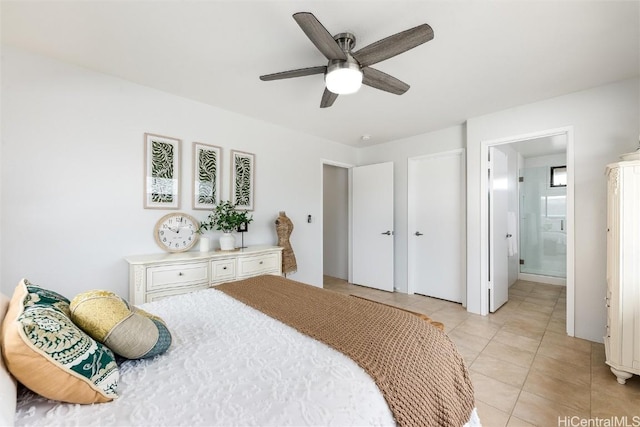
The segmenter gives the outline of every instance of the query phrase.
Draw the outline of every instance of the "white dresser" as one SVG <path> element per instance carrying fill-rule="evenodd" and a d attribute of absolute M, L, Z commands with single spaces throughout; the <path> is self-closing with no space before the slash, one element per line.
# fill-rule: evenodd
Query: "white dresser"
<path fill-rule="evenodd" d="M 160 299 L 170 296 L 207 288 L 221 283 L 243 279 L 264 274 L 282 275 L 282 247 L 276 246 L 251 246 L 237 251 L 223 252 L 196 252 L 170 253 L 130 256 L 125 258 L 129 265 L 129 278 L 130 302 L 135 305 Z"/>
<path fill-rule="evenodd" d="M 606 296 L 607 314 L 607 330 L 604 339 L 606 355 L 606 361 L 620 384 L 625 384 L 626 380 L 634 374 L 640 375 L 640 159 L 624 161 L 608 165 L 606 171 L 608 179 L 607 235 L 607 292 Z"/>

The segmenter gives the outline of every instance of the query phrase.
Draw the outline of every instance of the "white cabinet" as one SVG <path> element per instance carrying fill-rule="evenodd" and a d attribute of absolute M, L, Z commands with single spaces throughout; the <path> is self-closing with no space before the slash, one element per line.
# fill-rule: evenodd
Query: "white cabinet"
<path fill-rule="evenodd" d="M 607 330 L 604 339 L 606 355 L 606 361 L 620 384 L 625 384 L 626 380 L 634 374 L 640 375 L 640 160 L 631 160 L 608 165 L 607 169 L 608 187 L 607 230 L 607 291 L 606 295 L 607 315 Z"/>
<path fill-rule="evenodd" d="M 281 259 L 282 247 L 274 246 L 253 246 L 232 252 L 192 252 L 130 256 L 125 258 L 129 265 L 129 278 L 130 300 L 131 304 L 140 304 L 157 300 L 171 296 L 207 288 L 221 283 L 238 280 L 264 274 L 282 275 Z"/>

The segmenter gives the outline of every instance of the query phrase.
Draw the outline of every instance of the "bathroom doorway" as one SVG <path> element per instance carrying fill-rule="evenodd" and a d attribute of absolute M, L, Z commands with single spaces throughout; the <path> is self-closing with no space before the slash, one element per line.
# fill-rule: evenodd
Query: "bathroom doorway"
<path fill-rule="evenodd" d="M 574 336 L 575 287 L 573 266 L 574 262 L 574 233 L 573 214 L 574 210 L 573 147 L 573 127 L 566 127 L 481 142 L 481 154 L 483 169 L 489 171 L 486 179 L 481 182 L 481 191 L 487 195 L 483 207 L 482 223 L 484 228 L 481 245 L 485 266 L 483 271 L 487 279 L 481 283 L 481 294 L 487 295 L 483 299 L 487 312 L 491 309 L 489 302 L 496 287 L 503 287 L 530 273 L 520 271 L 520 255 L 534 251 L 546 262 L 545 270 L 536 269 L 535 278 L 525 279 L 543 283 L 566 286 L 566 331 L 569 336 Z M 528 197 L 531 201 L 536 200 L 536 208 L 527 218 L 526 207 L 520 212 L 519 199 L 519 189 L 512 191 L 511 196 L 515 195 L 517 213 L 511 229 L 516 228 L 518 242 L 514 245 L 509 240 L 514 233 L 508 231 L 504 236 L 491 236 L 492 224 L 496 217 L 489 207 L 493 196 L 490 183 L 491 169 L 489 154 L 492 148 L 498 148 L 502 151 L 511 151 L 516 154 L 510 158 L 517 158 L 518 182 L 520 170 L 525 171 L 527 165 L 525 159 L 530 158 L 539 161 L 547 156 L 564 155 L 558 164 L 554 161 L 547 168 L 556 167 L 559 175 L 555 177 L 565 181 L 564 187 L 566 192 L 562 194 L 551 186 L 550 176 L 546 177 L 537 192 Z M 517 253 L 510 251 L 508 282 L 497 283 L 495 279 L 505 277 L 504 273 L 497 274 L 494 268 L 494 246 L 499 245 L 518 248 Z M 520 240 L 537 239 L 533 250 L 525 245 L 521 249 Z M 508 212 L 499 212 L 498 220 L 507 224 Z M 535 233 L 528 236 L 520 231 L 535 225 Z M 529 264 L 535 267 L 541 265 L 536 259 L 529 257 Z M 523 220 L 522 216 L 529 219 L 529 223 Z M 535 216 L 536 222 L 530 221 Z M 523 258 L 525 265 L 527 260 Z"/>

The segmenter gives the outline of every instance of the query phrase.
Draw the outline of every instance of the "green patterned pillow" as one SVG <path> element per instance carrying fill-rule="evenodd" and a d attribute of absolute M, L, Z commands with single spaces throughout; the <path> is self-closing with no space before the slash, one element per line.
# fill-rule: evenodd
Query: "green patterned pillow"
<path fill-rule="evenodd" d="M 98 403 L 110 401 L 117 397 L 116 389 L 119 377 L 119 371 L 113 354 L 110 349 L 94 340 L 73 323 L 69 317 L 69 301 L 63 296 L 30 283 L 23 279 L 16 288 L 6 317 L 2 325 L 3 348 L 7 368 L 18 380 L 33 391 L 48 398 L 73 403 Z"/>

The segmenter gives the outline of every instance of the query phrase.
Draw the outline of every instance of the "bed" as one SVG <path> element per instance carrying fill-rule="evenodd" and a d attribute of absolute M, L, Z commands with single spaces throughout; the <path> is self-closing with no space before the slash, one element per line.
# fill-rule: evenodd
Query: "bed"
<path fill-rule="evenodd" d="M 118 398 L 111 402 L 87 405 L 64 403 L 46 399 L 18 385 L 14 419 L 15 425 L 187 426 L 240 425 L 278 426 L 293 425 L 336 426 L 394 425 L 480 425 L 473 403 L 473 391 L 466 367 L 455 347 L 444 333 L 418 317 L 390 307 L 309 286 L 276 276 L 262 276 L 141 305 L 143 309 L 163 318 L 171 331 L 173 342 L 164 354 L 142 360 L 119 360 Z M 417 339 L 418 353 L 409 351 L 407 343 L 391 336 L 401 330 L 425 330 L 425 335 Z M 404 324 L 399 329 L 391 325 L 383 338 L 376 334 L 382 324 Z M 0 374 L 0 386 L 10 391 L 0 396 L 11 396 L 11 390 Z M 396 350 L 385 356 L 378 350 L 385 346 Z M 393 382 L 397 370 L 404 380 Z M 417 380 L 437 372 L 430 381 Z M 426 364 L 420 357 L 431 357 Z"/>

